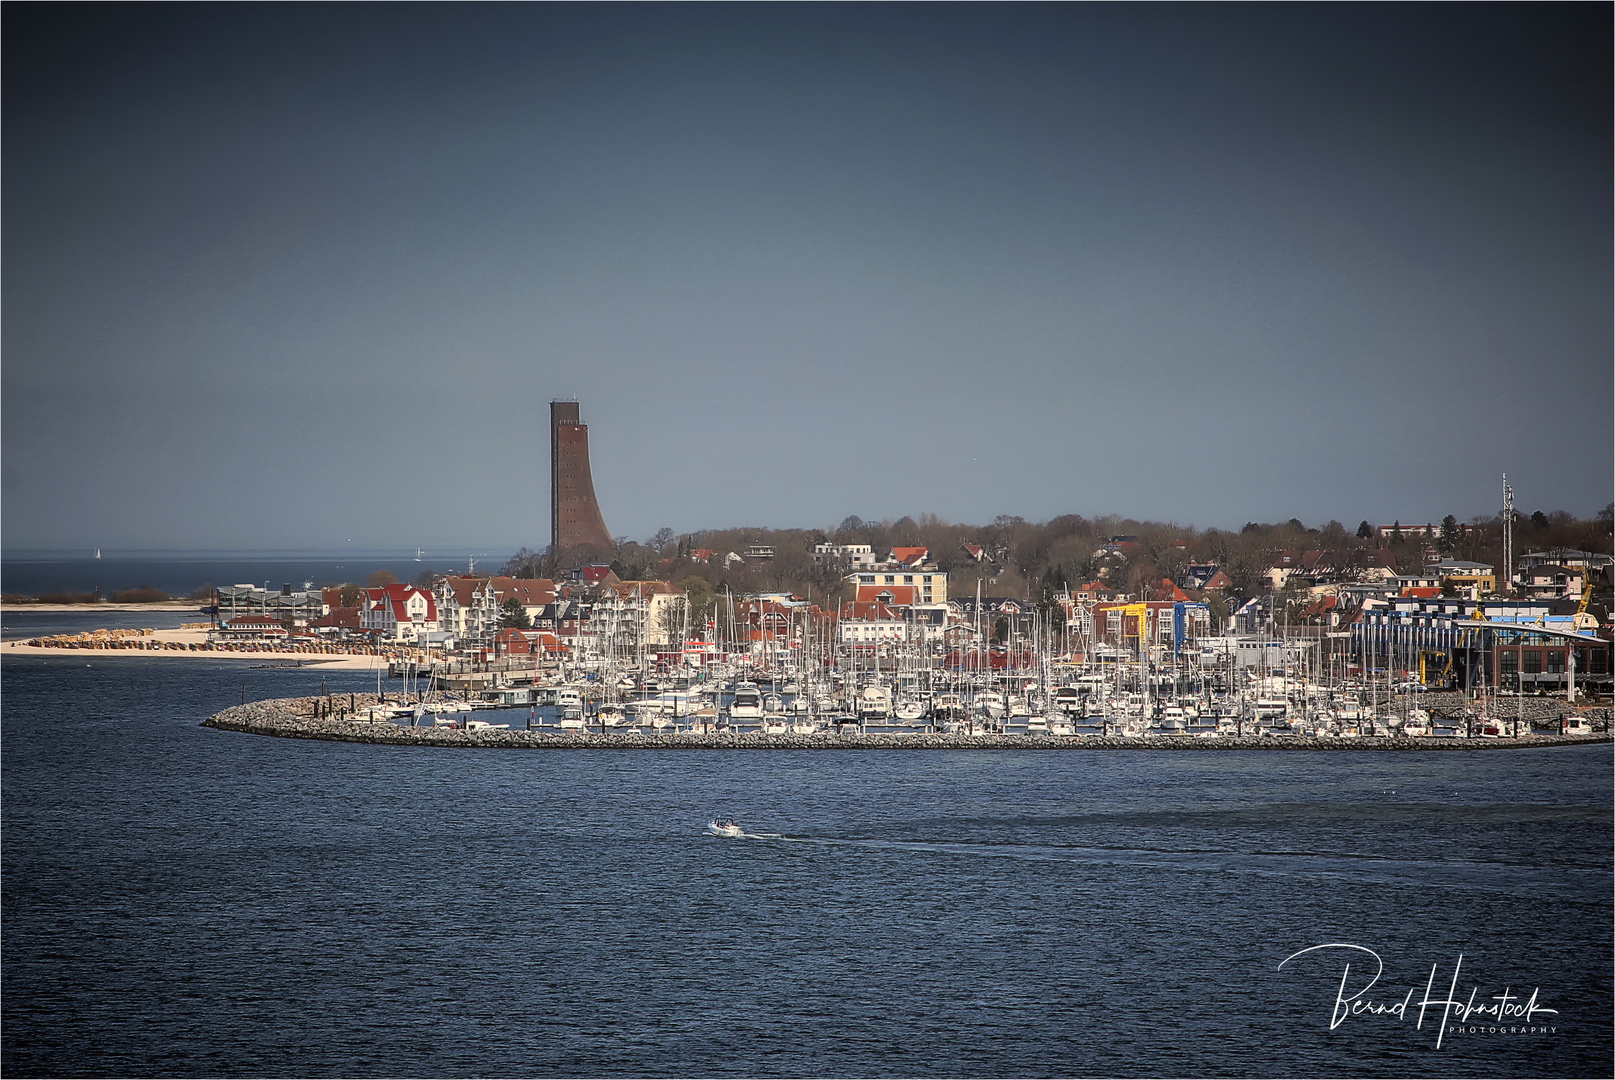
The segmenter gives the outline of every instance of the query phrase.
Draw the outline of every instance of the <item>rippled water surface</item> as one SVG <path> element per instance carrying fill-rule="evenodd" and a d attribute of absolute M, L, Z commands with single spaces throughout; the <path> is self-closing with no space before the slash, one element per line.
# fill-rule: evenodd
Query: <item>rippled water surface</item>
<path fill-rule="evenodd" d="M 1584 1076 L 1611 1072 L 1611 755 L 1609 747 L 1415 754 L 1330 752 L 493 751 L 379 747 L 277 740 L 198 728 L 205 715 L 242 699 L 363 688 L 364 674 L 248 670 L 244 663 L 124 658 L 4 662 L 4 1069 L 7 1075 L 953 1075 Z M 1530 993 L 1557 1014 L 1441 1025 L 1437 1005 L 1416 1029 L 1420 996 L 1444 997 L 1461 955 L 1456 997 Z M 1393 1007 L 1412 991 L 1411 1016 L 1356 1015 L 1329 1029 L 1345 963 L 1355 992 L 1374 960 L 1352 949 L 1286 956 L 1336 941 L 1375 950 L 1385 970 L 1365 998 Z M 718 813 L 741 819 L 746 838 L 707 837 L 703 822 Z"/>

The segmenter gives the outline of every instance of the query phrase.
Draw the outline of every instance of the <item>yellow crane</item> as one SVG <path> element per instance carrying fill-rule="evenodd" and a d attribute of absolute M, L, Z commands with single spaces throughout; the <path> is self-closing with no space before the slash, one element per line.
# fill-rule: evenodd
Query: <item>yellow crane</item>
<path fill-rule="evenodd" d="M 1148 608 L 1147 603 L 1141 602 L 1122 605 L 1120 609 L 1124 620 L 1122 628 L 1123 637 L 1125 634 L 1125 619 L 1137 616 L 1138 621 L 1138 635 L 1141 648 L 1147 648 L 1147 635 L 1146 628 Z"/>

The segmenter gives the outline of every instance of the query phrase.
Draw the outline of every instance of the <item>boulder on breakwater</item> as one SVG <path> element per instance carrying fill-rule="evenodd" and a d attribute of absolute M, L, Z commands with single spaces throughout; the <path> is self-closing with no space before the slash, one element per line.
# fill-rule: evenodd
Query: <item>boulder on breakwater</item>
<path fill-rule="evenodd" d="M 230 707 L 204 721 L 203 727 L 278 737 L 394 745 L 475 748 L 580 749 L 881 749 L 1238 750 L 1465 750 L 1610 742 L 1610 735 L 1571 736 L 1537 735 L 1515 738 L 1325 738 L 1297 737 L 1071 737 L 1040 735 L 859 734 L 854 732 L 795 735 L 669 733 L 647 734 L 628 728 L 607 733 L 508 730 L 497 728 L 467 730 L 315 717 L 311 699 L 278 699 Z"/>

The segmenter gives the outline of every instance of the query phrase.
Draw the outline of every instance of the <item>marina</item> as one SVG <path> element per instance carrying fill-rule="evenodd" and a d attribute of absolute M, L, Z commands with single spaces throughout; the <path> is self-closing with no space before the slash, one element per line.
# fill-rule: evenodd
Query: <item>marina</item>
<path fill-rule="evenodd" d="M 1611 741 L 1608 732 L 1586 732 L 1494 735 L 1482 738 L 1435 738 L 1413 733 L 1344 739 L 1311 736 L 1233 735 L 1211 739 L 1182 733 L 1107 734 L 1076 738 L 1039 729 L 1034 718 L 1025 728 L 963 734 L 885 726 L 798 727 L 773 731 L 764 723 L 743 727 L 713 722 L 710 714 L 684 726 L 584 723 L 554 708 L 485 712 L 480 719 L 465 703 L 451 700 L 401 705 L 352 694 L 353 712 L 328 698 L 271 699 L 230 707 L 208 718 L 203 725 L 218 730 L 305 740 L 427 747 L 556 750 L 965 750 L 1360 751 L 1365 750 L 1412 751 L 1535 748 Z"/>

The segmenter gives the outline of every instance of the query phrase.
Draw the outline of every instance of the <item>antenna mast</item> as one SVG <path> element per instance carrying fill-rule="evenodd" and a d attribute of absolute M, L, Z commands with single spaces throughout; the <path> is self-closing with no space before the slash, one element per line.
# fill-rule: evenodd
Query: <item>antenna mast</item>
<path fill-rule="evenodd" d="M 1512 535 L 1514 519 L 1513 500 L 1513 492 L 1504 473 L 1502 477 L 1503 507 L 1503 537 L 1504 541 L 1503 560 L 1504 584 L 1511 593 L 1513 556 L 1512 547 Z"/>

